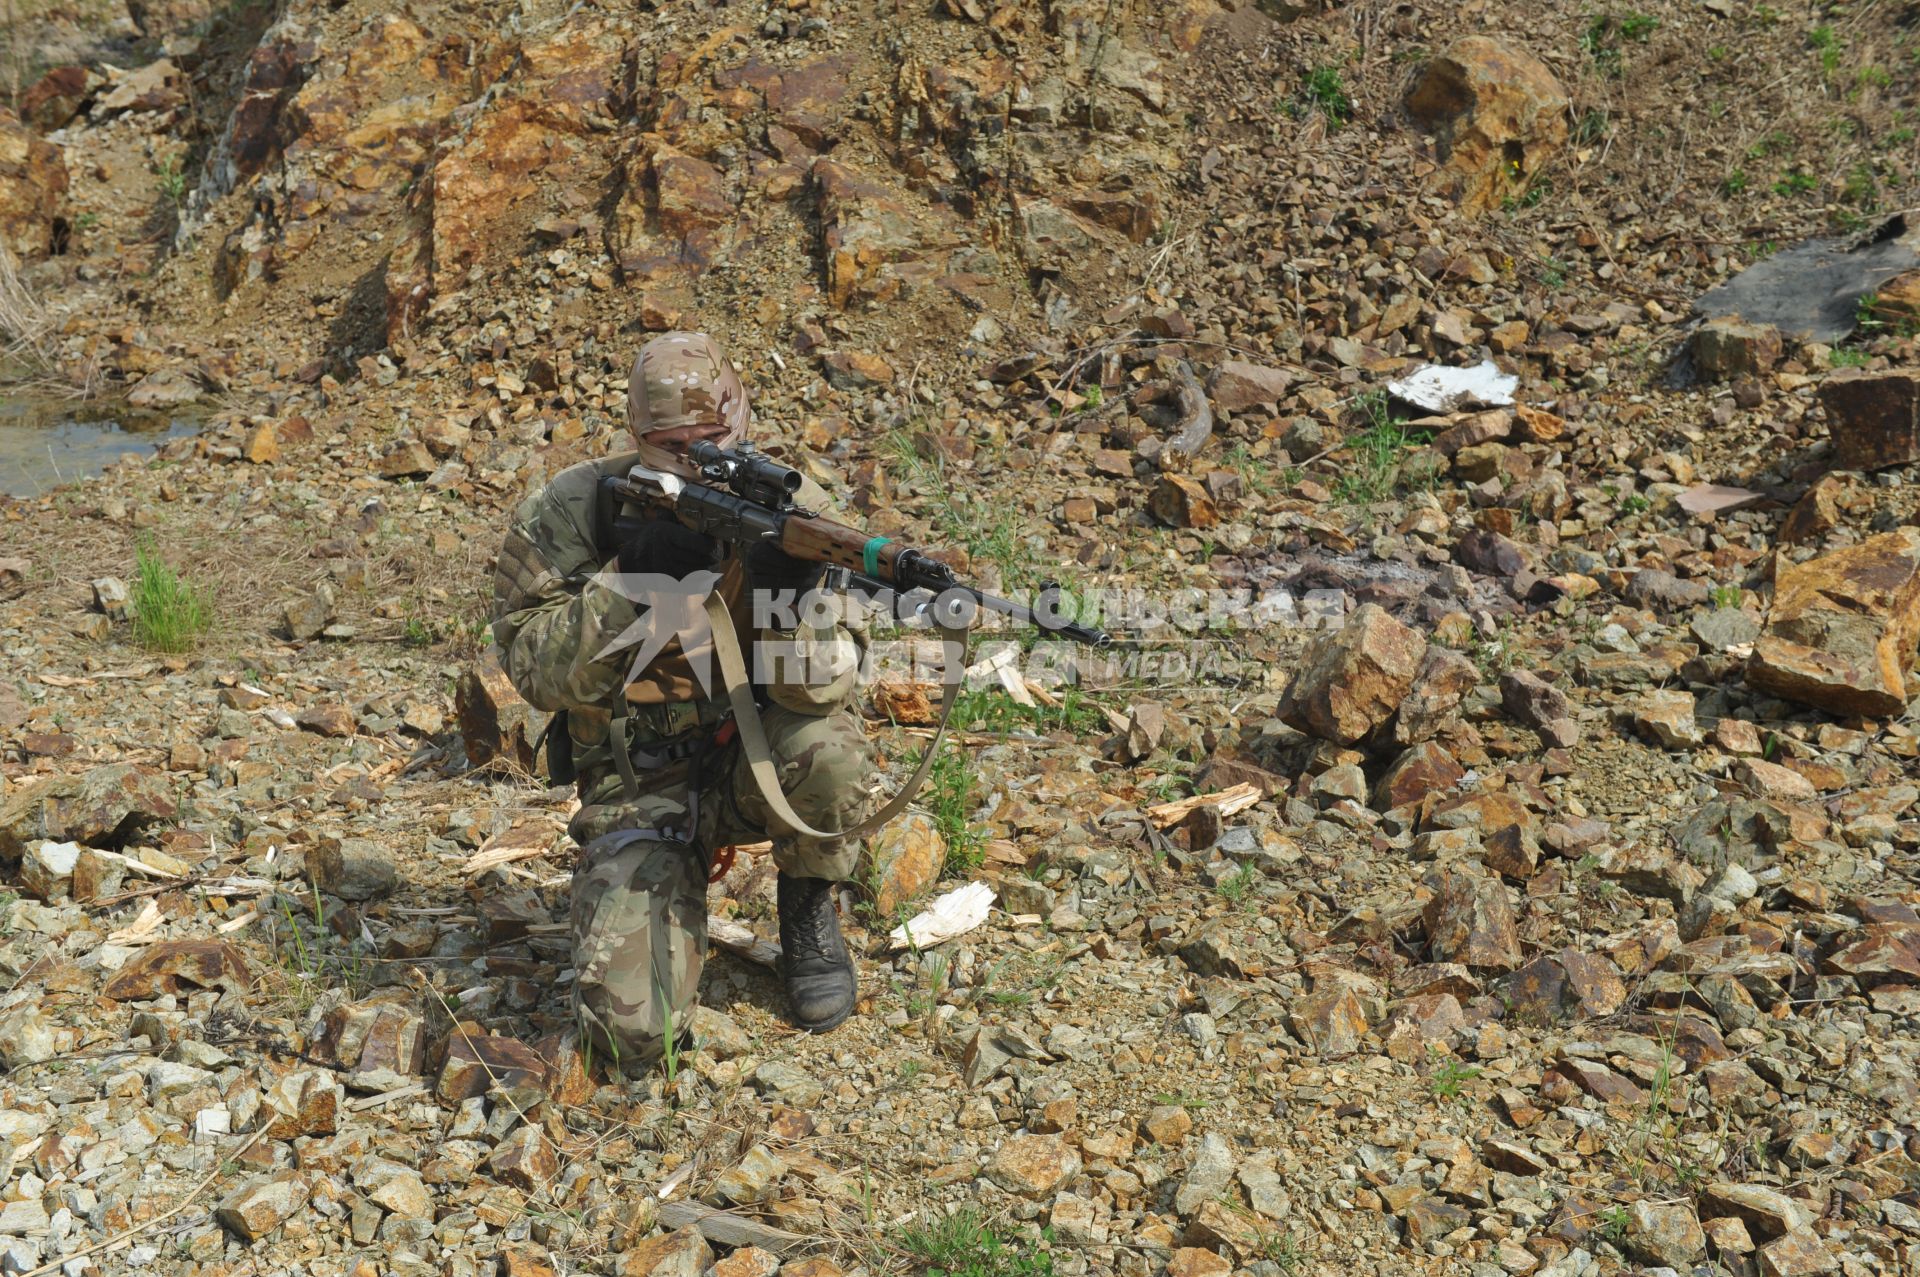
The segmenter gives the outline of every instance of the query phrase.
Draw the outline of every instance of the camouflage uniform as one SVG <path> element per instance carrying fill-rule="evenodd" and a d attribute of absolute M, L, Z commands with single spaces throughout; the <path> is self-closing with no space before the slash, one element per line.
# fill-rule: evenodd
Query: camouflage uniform
<path fill-rule="evenodd" d="M 620 1061 L 646 1064 L 659 1056 L 668 1027 L 684 1025 L 694 1004 L 706 943 L 707 851 L 769 837 L 769 817 L 736 742 L 716 746 L 711 739 L 729 716 L 716 663 L 708 691 L 655 672 L 680 659 L 679 640 L 635 678 L 632 648 L 618 643 L 643 611 L 600 575 L 618 547 L 596 545 L 600 477 L 626 473 L 643 457 L 661 469 L 658 450 L 646 449 L 568 467 L 518 508 L 500 555 L 495 578 L 494 634 L 508 675 L 531 704 L 545 711 L 566 710 L 582 805 L 569 830 L 582 849 L 572 885 L 576 1012 L 593 1045 Z M 876 762 L 851 702 L 861 648 L 858 639 L 840 624 L 824 630 L 802 625 L 797 632 L 760 631 L 754 639 L 792 644 L 814 682 L 789 665 L 757 687 L 781 787 L 798 816 L 819 829 L 851 828 L 863 816 Z M 841 882 L 852 876 L 859 847 L 846 839 L 813 840 L 772 831 L 773 858 L 783 874 Z M 635 367 L 633 398 L 649 401 L 633 415 L 657 423 L 681 407 L 675 387 L 697 400 L 707 382 L 648 365 L 656 341 Z M 629 795 L 614 762 L 614 720 L 624 712 L 627 745 L 636 755 L 657 754 L 670 742 L 694 750 L 694 756 L 659 768 L 636 767 L 639 794 Z M 683 830 L 693 789 L 697 789 L 698 828 L 691 843 L 649 837 L 647 831 Z M 810 483 L 797 498 L 815 510 L 827 505 L 826 494 Z M 731 557 L 723 569 L 722 593 L 739 588 L 739 565 Z"/>

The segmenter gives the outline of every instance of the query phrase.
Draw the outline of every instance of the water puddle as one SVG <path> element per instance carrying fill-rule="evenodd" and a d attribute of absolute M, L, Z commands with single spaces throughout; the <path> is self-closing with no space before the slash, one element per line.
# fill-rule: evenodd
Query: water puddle
<path fill-rule="evenodd" d="M 169 440 L 190 436 L 202 429 L 201 419 L 177 413 L 140 411 L 117 401 L 80 401 L 27 394 L 0 385 L 0 494 L 27 499 L 77 479 L 98 474 L 110 463 L 128 455 L 150 455 Z"/>

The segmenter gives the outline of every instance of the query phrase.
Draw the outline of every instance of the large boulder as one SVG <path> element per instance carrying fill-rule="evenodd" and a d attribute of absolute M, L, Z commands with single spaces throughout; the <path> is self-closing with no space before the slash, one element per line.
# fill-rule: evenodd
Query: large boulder
<path fill-rule="evenodd" d="M 891 301 L 913 285 L 937 278 L 944 270 L 947 256 L 964 241 L 957 226 L 933 225 L 930 214 L 914 209 L 905 196 L 844 163 L 823 158 L 813 162 L 811 173 L 819 201 L 823 256 L 825 260 L 828 301 L 839 310 L 867 303 Z"/>
<path fill-rule="evenodd" d="M 1838 374 L 1821 385 L 1819 395 L 1826 412 L 1836 463 L 1841 469 L 1871 471 L 1920 461 L 1920 371 L 1908 369 L 1877 373 Z"/>
<path fill-rule="evenodd" d="M 1885 717 L 1901 714 L 1911 692 L 1909 669 L 1920 639 L 1920 528 L 1904 527 L 1798 565 L 1782 561 L 1777 568 L 1774 602 L 1745 674 L 1753 688 L 1837 714 Z"/>
<path fill-rule="evenodd" d="M 97 845 L 124 841 L 152 824 L 172 820 L 178 811 L 168 779 L 127 762 L 102 766 L 77 775 L 54 776 L 35 780 L 14 791 L 0 806 L 0 860 L 16 860 L 30 841 L 47 839 Z"/>
<path fill-rule="evenodd" d="M 98 85 L 99 77 L 83 65 L 70 64 L 51 68 L 25 92 L 20 102 L 20 114 L 23 120 L 43 133 L 64 127 L 78 114 L 87 99 Z"/>
<path fill-rule="evenodd" d="M 66 232 L 64 213 L 69 179 L 60 148 L 40 138 L 12 112 L 0 107 L 0 245 L 21 263 L 43 260 L 55 250 L 57 238 Z"/>
<path fill-rule="evenodd" d="M 1469 35 L 1426 64 L 1416 76 L 1404 99 L 1409 116 L 1432 135 L 1442 170 L 1435 177 L 1440 190 L 1468 211 L 1486 211 L 1521 193 L 1567 143 L 1569 95 L 1547 66 L 1528 52 L 1489 37 Z"/>
<path fill-rule="evenodd" d="M 1285 723 L 1317 737 L 1342 744 L 1354 744 L 1375 736 L 1391 722 L 1420 672 L 1427 647 L 1426 639 L 1373 603 L 1358 608 L 1339 632 L 1315 642 L 1284 692 L 1276 713 Z"/>

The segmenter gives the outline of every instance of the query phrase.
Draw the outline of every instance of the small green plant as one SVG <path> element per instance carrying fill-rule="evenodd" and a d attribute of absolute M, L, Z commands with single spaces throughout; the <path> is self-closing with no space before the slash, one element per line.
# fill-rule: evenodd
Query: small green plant
<path fill-rule="evenodd" d="M 83 231 L 90 229 L 99 224 L 101 217 L 99 212 L 90 210 L 82 213 L 74 220 L 74 229 Z"/>
<path fill-rule="evenodd" d="M 1710 590 L 1710 600 L 1716 609 L 1739 609 L 1745 593 L 1739 586 L 1724 585 L 1715 587 Z"/>
<path fill-rule="evenodd" d="M 1594 1238 L 1616 1245 L 1624 1240 L 1630 1217 L 1627 1207 L 1618 1205 L 1602 1213 L 1593 1231 Z"/>
<path fill-rule="evenodd" d="M 964 874 L 978 867 L 984 859 L 985 836 L 969 820 L 974 797 L 971 763 L 964 750 L 948 742 L 932 764 L 922 799 L 945 842 L 947 850 L 943 872 L 952 875 Z"/>
<path fill-rule="evenodd" d="M 1784 196 L 1809 193 L 1818 189 L 1819 183 L 1817 178 L 1803 169 L 1795 168 L 1784 175 L 1773 184 L 1774 193 Z"/>
<path fill-rule="evenodd" d="M 1866 351 L 1855 348 L 1837 347 L 1829 352 L 1828 361 L 1831 367 L 1836 368 L 1862 367 L 1870 362 L 1871 357 Z"/>
<path fill-rule="evenodd" d="M 1792 144 L 1791 136 L 1782 131 L 1774 130 L 1764 135 L 1748 148 L 1747 155 L 1749 159 L 1759 159 L 1785 150 Z"/>
<path fill-rule="evenodd" d="M 1090 411 L 1101 406 L 1104 397 L 1102 387 L 1098 384 L 1093 384 L 1084 388 L 1082 392 L 1083 403 L 1081 407 L 1081 411 Z"/>
<path fill-rule="evenodd" d="M 1512 211 L 1534 208 L 1551 194 L 1552 186 L 1551 182 L 1542 179 L 1532 183 L 1519 196 L 1509 195 L 1503 198 L 1502 206 L 1505 211 Z M 1517 180 L 1520 174 L 1516 162 L 1510 171 L 1512 176 Z"/>
<path fill-rule="evenodd" d="M 1236 905 L 1242 904 L 1249 898 L 1257 878 L 1257 871 L 1252 864 L 1245 864 L 1220 882 L 1217 889 L 1220 895 L 1230 903 Z"/>
<path fill-rule="evenodd" d="M 1837 47 L 1837 38 L 1836 34 L 1831 26 L 1823 24 L 1814 28 L 1808 35 L 1808 46 L 1817 51 L 1823 51 Z"/>
<path fill-rule="evenodd" d="M 1042 1246 L 1004 1232 L 976 1208 L 968 1206 L 927 1223 L 905 1229 L 899 1235 L 897 1247 L 924 1266 L 930 1277 L 1052 1277 L 1054 1266 L 1051 1253 Z M 1041 1241 L 1051 1243 L 1050 1232 L 1042 1232 Z"/>
<path fill-rule="evenodd" d="M 1743 193 L 1748 189 L 1749 181 L 1748 176 L 1744 170 L 1736 168 L 1729 173 L 1722 183 L 1722 192 L 1730 196 Z"/>
<path fill-rule="evenodd" d="M 1747 241 L 1741 245 L 1741 250 L 1751 262 L 1755 262 L 1766 259 L 1779 251 L 1780 246 L 1778 242 L 1773 240 Z"/>
<path fill-rule="evenodd" d="M 1295 1233 L 1268 1232 L 1258 1229 L 1256 1248 L 1262 1258 L 1276 1265 L 1286 1277 L 1292 1277 L 1302 1271 L 1306 1258 Z"/>
<path fill-rule="evenodd" d="M 1870 210 L 1877 205 L 1878 182 L 1871 165 L 1862 162 L 1851 169 L 1842 187 L 1841 198 L 1846 202 Z"/>
<path fill-rule="evenodd" d="M 1319 111 L 1332 127 L 1338 127 L 1350 121 L 1353 110 L 1353 103 L 1345 88 L 1340 68 L 1334 64 L 1326 64 L 1315 68 L 1307 75 L 1302 92 L 1311 108 Z"/>
<path fill-rule="evenodd" d="M 1581 145 L 1593 145 L 1604 139 L 1611 131 L 1610 117 L 1607 111 L 1595 108 L 1586 110 L 1574 130 L 1575 142 Z"/>
<path fill-rule="evenodd" d="M 678 1027 L 675 1023 L 670 1001 L 664 988 L 656 985 L 656 994 L 660 999 L 664 1017 L 662 1066 L 666 1082 L 670 1092 L 676 1087 L 680 1063 L 680 1049 L 678 1039 Z"/>
<path fill-rule="evenodd" d="M 1767 4 L 1756 5 L 1750 16 L 1755 25 L 1763 29 L 1769 29 L 1779 23 L 1782 17 L 1776 8 Z"/>
<path fill-rule="evenodd" d="M 1175 1106 L 1192 1111 L 1204 1110 L 1211 1103 L 1183 1090 L 1178 1092 L 1161 1092 L 1153 1096 L 1153 1104 L 1160 1106 Z"/>
<path fill-rule="evenodd" d="M 1238 474 L 1243 485 L 1248 491 L 1257 495 L 1268 495 L 1272 490 L 1272 465 L 1263 459 L 1254 457 L 1245 444 L 1238 444 L 1223 456 L 1223 463 Z"/>
<path fill-rule="evenodd" d="M 1615 27 L 1613 19 L 1606 15 L 1596 15 L 1578 40 L 1580 47 L 1604 74 L 1619 75 L 1622 70 L 1622 57 L 1620 48 L 1613 38 Z"/>
<path fill-rule="evenodd" d="M 1429 1088 L 1435 1099 L 1450 1103 L 1460 1099 L 1464 1083 L 1481 1075 L 1479 1068 L 1466 1065 L 1458 1059 L 1449 1057 L 1429 1076 Z"/>
<path fill-rule="evenodd" d="M 1360 396 L 1355 402 L 1356 413 L 1370 424 L 1344 441 L 1354 455 L 1354 465 L 1337 481 L 1334 494 L 1337 500 L 1350 505 L 1368 504 L 1391 496 L 1397 485 L 1401 463 L 1405 454 L 1425 440 L 1424 434 L 1407 431 L 1405 419 L 1391 414 L 1385 389 L 1377 389 Z"/>
<path fill-rule="evenodd" d="M 174 570 L 146 544 L 136 548 L 136 570 L 130 594 L 134 636 L 141 645 L 156 651 L 177 654 L 189 651 L 211 626 L 211 608 L 205 593 Z"/>
<path fill-rule="evenodd" d="M 161 195 L 176 208 L 184 203 L 187 185 L 187 177 L 176 155 L 153 167 Z"/>
<path fill-rule="evenodd" d="M 1645 43 L 1659 24 L 1657 19 L 1649 15 L 1636 11 L 1630 11 L 1620 22 L 1620 32 L 1623 37 L 1637 43 Z"/>

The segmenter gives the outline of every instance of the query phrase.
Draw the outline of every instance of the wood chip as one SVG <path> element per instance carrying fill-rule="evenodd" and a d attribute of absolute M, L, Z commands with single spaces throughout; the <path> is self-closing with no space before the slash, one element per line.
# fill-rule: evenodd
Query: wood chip
<path fill-rule="evenodd" d="M 487 872 L 516 862 L 538 858 L 552 851 L 564 829 L 545 821 L 518 824 L 485 842 L 464 865 L 462 872 L 469 877 L 477 877 Z"/>
<path fill-rule="evenodd" d="M 770 968 L 776 965 L 782 953 L 778 944 L 761 937 L 747 925 L 715 915 L 708 915 L 708 935 L 711 942 L 742 958 Z"/>
<path fill-rule="evenodd" d="M 1157 828 L 1165 829 L 1179 822 L 1196 809 L 1210 805 L 1216 807 L 1222 817 L 1230 816 L 1256 804 L 1260 800 L 1261 791 L 1258 785 L 1248 782 L 1214 793 L 1194 796 L 1148 807 L 1146 813 Z"/>
<path fill-rule="evenodd" d="M 149 898 L 145 902 L 144 907 L 135 920 L 126 927 L 108 934 L 107 943 L 124 946 L 135 946 L 152 942 L 158 929 L 166 918 L 153 899 Z"/>
<path fill-rule="evenodd" d="M 221 924 L 216 930 L 221 934 L 231 934 L 242 929 L 257 919 L 259 915 L 257 910 L 249 909 L 247 912 Z"/>
<path fill-rule="evenodd" d="M 429 1089 L 425 1083 L 415 1083 L 354 1101 L 347 1106 L 353 1111 L 362 1112 L 381 1107 L 396 1100 L 427 1094 Z"/>
<path fill-rule="evenodd" d="M 692 1202 L 662 1202 L 659 1211 L 659 1221 L 670 1231 L 692 1225 L 710 1242 L 733 1247 L 756 1246 L 778 1255 L 785 1255 L 813 1243 L 811 1239 L 802 1235 L 771 1227 L 730 1211 L 719 1210 Z"/>

